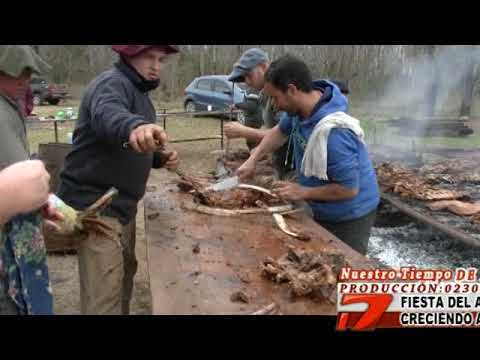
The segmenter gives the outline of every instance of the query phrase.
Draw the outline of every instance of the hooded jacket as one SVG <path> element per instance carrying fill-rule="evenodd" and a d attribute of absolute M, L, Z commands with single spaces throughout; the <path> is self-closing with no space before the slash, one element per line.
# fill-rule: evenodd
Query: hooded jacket
<path fill-rule="evenodd" d="M 310 117 L 304 119 L 297 115 L 293 116 L 286 114 L 281 120 L 279 125 L 282 133 L 289 137 L 289 148 L 293 152 L 295 167 L 297 171 L 298 181 L 304 187 L 319 187 L 334 183 L 341 185 L 349 189 L 358 189 L 358 194 L 353 198 L 348 200 L 332 202 L 308 201 L 314 215 L 315 220 L 336 223 L 344 222 L 361 218 L 377 208 L 380 199 L 378 185 L 375 172 L 367 151 L 367 147 L 351 130 L 343 128 L 333 128 L 329 133 L 327 148 L 327 168 L 328 180 L 321 180 L 315 177 L 306 177 L 301 171 L 301 165 L 307 143 L 316 125 L 326 117 L 336 112 L 348 112 L 348 102 L 345 96 L 341 94 L 340 90 L 334 83 L 324 80 L 314 81 L 314 89 L 323 91 L 323 96 L 315 107 Z"/>

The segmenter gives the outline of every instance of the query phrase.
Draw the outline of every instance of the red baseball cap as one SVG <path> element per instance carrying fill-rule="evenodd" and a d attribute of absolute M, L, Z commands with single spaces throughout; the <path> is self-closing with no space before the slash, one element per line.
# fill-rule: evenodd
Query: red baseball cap
<path fill-rule="evenodd" d="M 121 55 L 129 57 L 133 57 L 150 48 L 160 48 L 164 50 L 167 54 L 171 54 L 178 53 L 179 49 L 177 45 L 112 45 L 112 50 L 116 52 Z"/>

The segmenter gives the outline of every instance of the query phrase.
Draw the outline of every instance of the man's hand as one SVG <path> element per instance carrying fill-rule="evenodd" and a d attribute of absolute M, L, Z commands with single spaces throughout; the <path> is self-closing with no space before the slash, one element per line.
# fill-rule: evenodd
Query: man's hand
<path fill-rule="evenodd" d="M 240 124 L 237 122 L 231 122 L 224 125 L 224 132 L 228 139 L 240 138 L 245 137 L 245 126 Z"/>
<path fill-rule="evenodd" d="M 237 169 L 236 174 L 239 178 L 241 182 L 242 181 L 253 178 L 255 174 L 256 166 L 256 161 L 251 158 L 248 159 L 248 160 Z"/>
<path fill-rule="evenodd" d="M 57 210 L 53 204 L 49 202 L 42 208 L 42 213 L 43 217 L 47 220 L 54 221 L 60 221 L 64 220 L 64 216 L 59 212 Z"/>
<path fill-rule="evenodd" d="M 168 140 L 167 135 L 163 128 L 157 125 L 153 124 L 149 124 L 147 125 L 142 125 L 134 129 L 131 133 L 129 139 L 129 144 L 136 152 L 141 153 L 152 152 L 156 150 L 160 147 L 165 145 Z"/>
<path fill-rule="evenodd" d="M 65 219 L 63 215 L 59 212 L 57 211 L 55 207 L 52 203 L 48 202 L 42 209 L 42 216 L 44 217 L 47 227 L 54 230 L 58 230 L 61 228 L 54 222 L 58 221 L 62 221 Z"/>
<path fill-rule="evenodd" d="M 168 170 L 173 172 L 177 170 L 179 163 L 178 153 L 176 151 L 172 151 L 169 155 L 167 162 L 166 162 L 164 167 Z"/>
<path fill-rule="evenodd" d="M 305 200 L 307 196 L 305 188 L 296 183 L 280 181 L 273 184 L 273 192 L 278 195 L 281 199 L 289 201 L 298 201 Z"/>
<path fill-rule="evenodd" d="M 0 172 L 0 183 L 2 204 L 5 208 L 9 216 L 13 216 L 22 213 L 27 213 L 41 208 L 47 203 L 49 191 L 49 184 L 50 176 L 46 170 L 43 162 L 36 160 L 28 160 L 11 165 Z"/>

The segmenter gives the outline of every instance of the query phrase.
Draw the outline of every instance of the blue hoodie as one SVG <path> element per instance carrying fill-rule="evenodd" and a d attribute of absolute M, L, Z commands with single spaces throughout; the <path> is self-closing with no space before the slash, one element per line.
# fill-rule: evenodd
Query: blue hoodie
<path fill-rule="evenodd" d="M 316 125 L 326 116 L 335 112 L 348 112 L 348 101 L 335 84 L 325 80 L 314 81 L 314 89 L 325 92 L 309 118 L 303 119 L 298 115 L 291 115 L 285 114 L 280 121 L 279 126 L 282 133 L 289 137 L 289 146 L 293 150 L 295 166 L 300 184 L 306 187 L 319 187 L 334 183 L 338 184 L 350 189 L 359 189 L 358 194 L 353 198 L 348 200 L 332 202 L 308 201 L 316 221 L 339 223 L 361 218 L 377 208 L 380 198 L 376 175 L 367 151 L 366 145 L 359 141 L 356 135 L 349 129 L 333 128 L 328 138 L 327 175 L 332 181 L 321 180 L 315 177 L 306 177 L 300 171 L 306 144 Z"/>

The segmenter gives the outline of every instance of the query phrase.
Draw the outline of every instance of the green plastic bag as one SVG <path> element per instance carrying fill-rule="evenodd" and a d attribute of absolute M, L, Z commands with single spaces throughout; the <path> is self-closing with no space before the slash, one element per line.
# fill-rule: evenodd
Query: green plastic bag
<path fill-rule="evenodd" d="M 59 121 L 64 121 L 65 119 L 65 113 L 64 111 L 60 111 L 56 113 L 56 115 L 55 119 Z"/>

